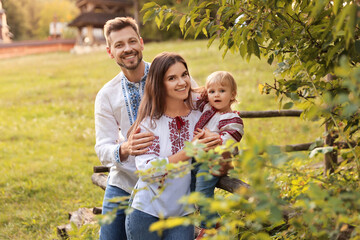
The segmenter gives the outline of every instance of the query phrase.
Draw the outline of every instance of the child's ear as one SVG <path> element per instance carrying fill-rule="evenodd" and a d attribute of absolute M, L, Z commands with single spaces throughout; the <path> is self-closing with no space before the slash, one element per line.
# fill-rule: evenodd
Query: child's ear
<path fill-rule="evenodd" d="M 236 97 L 236 94 L 238 94 L 234 91 L 233 90 L 231 100 L 234 101 Z"/>

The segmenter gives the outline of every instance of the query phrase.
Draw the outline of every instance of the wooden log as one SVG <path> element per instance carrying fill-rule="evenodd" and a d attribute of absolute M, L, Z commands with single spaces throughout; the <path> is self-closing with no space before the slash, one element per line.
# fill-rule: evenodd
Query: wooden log
<path fill-rule="evenodd" d="M 93 210 L 93 214 L 98 215 L 98 214 L 102 214 L 102 207 L 94 207 Z"/>
<path fill-rule="evenodd" d="M 94 173 L 98 173 L 109 172 L 110 171 L 110 167 L 102 166 L 95 166 L 93 167 L 93 171 Z"/>
<path fill-rule="evenodd" d="M 81 208 L 77 210 L 77 211 L 69 213 L 70 218 L 70 222 L 74 223 L 78 228 L 86 224 L 93 224 L 97 223 L 97 221 L 94 216 L 93 211 L 93 209 L 89 208 Z M 62 225 L 57 227 L 57 232 L 58 236 L 62 239 L 69 239 L 68 231 L 72 230 L 71 229 L 71 225 L 69 222 L 68 224 Z"/>
<path fill-rule="evenodd" d="M 241 187 L 244 187 L 249 188 L 249 185 L 246 183 L 238 179 L 227 177 L 229 176 L 223 176 L 225 177 L 221 177 L 217 185 L 217 187 L 232 193 L 237 189 Z M 107 175 L 100 173 L 94 173 L 92 176 L 92 180 L 94 184 L 100 187 L 105 190 L 106 189 Z"/>
<path fill-rule="evenodd" d="M 277 117 L 299 117 L 303 111 L 301 110 L 271 110 L 267 111 L 241 111 L 240 113 L 240 117 L 243 118 L 258 118 Z"/>
<path fill-rule="evenodd" d="M 100 187 L 104 190 L 106 189 L 107 177 L 107 175 L 102 173 L 94 173 L 91 178 L 93 183 L 94 184 Z"/>
<path fill-rule="evenodd" d="M 241 187 L 245 187 L 248 188 L 251 186 L 241 180 L 235 178 L 231 178 L 228 176 L 224 176 L 220 178 L 216 186 L 217 187 L 221 189 L 225 190 L 232 193 L 234 192 Z"/>
<path fill-rule="evenodd" d="M 57 229 L 57 235 L 58 235 L 60 239 L 69 239 L 68 231 L 72 230 L 71 229 L 71 224 L 63 224 L 65 225 L 58 226 Z"/>

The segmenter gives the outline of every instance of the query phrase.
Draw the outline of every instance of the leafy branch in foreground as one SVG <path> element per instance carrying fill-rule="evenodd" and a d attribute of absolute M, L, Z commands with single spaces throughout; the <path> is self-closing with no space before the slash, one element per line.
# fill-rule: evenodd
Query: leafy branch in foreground
<path fill-rule="evenodd" d="M 245 180 L 251 185 L 250 189 L 241 189 L 233 194 L 217 194 L 215 201 L 192 195 L 184 201 L 201 204 L 210 211 L 221 211 L 221 217 L 217 220 L 223 224 L 218 233 L 211 238 L 218 239 L 225 237 L 239 239 L 360 239 L 360 204 L 359 200 L 360 154 L 359 125 L 360 117 L 360 6 L 358 1 L 350 0 L 323 1 L 309 0 L 232 1 L 228 0 L 189 0 L 187 12 L 150 2 L 143 7 L 144 22 L 155 20 L 159 29 L 168 29 L 172 26 L 178 25 L 185 38 L 191 37 L 198 38 L 201 34 L 208 39 L 208 47 L 216 41 L 224 56 L 228 53 L 239 54 L 248 60 L 253 56 L 267 59 L 268 64 L 277 64 L 274 84 L 268 83 L 259 85 L 260 93 L 273 94 L 278 100 L 281 108 L 290 108 L 294 106 L 303 110 L 302 118 L 310 120 L 321 120 L 326 129 L 323 137 L 327 139 L 330 135 L 338 141 L 346 141 L 349 150 L 336 148 L 333 141 L 310 154 L 288 154 L 256 141 L 249 140 L 248 150 L 232 157 L 235 168 L 230 175 Z M 326 171 L 324 176 L 322 170 L 313 166 L 314 159 L 318 160 L 316 152 L 323 154 L 338 153 L 342 162 L 332 162 L 332 171 Z M 196 157 L 206 163 L 210 158 L 204 154 Z M 200 152 L 192 151 L 195 156 Z M 196 224 L 196 216 L 192 221 Z"/>

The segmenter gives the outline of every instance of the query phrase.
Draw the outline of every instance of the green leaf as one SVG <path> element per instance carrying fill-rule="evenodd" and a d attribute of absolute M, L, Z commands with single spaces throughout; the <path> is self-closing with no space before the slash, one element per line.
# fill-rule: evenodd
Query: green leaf
<path fill-rule="evenodd" d="M 255 55 L 260 59 L 260 51 L 257 41 L 254 39 L 253 38 L 252 44 L 253 44 L 252 48 Z"/>
<path fill-rule="evenodd" d="M 294 103 L 292 102 L 287 102 L 287 103 L 283 105 L 283 109 L 289 109 L 293 107 Z"/>
<path fill-rule="evenodd" d="M 216 33 L 215 35 L 212 36 L 209 40 L 207 46 L 209 48 L 213 42 L 217 37 Z"/>
<path fill-rule="evenodd" d="M 196 39 L 199 33 L 203 30 L 204 26 L 208 23 L 209 19 L 208 18 L 204 18 L 197 27 L 194 38 Z"/>
<path fill-rule="evenodd" d="M 334 147 L 320 147 L 316 148 L 310 152 L 309 157 L 312 158 L 318 154 L 321 153 L 321 154 L 325 154 L 333 151 L 334 149 Z"/>
<path fill-rule="evenodd" d="M 240 54 L 242 57 L 243 59 L 247 53 L 247 48 L 246 44 L 242 43 L 240 45 Z"/>
<path fill-rule="evenodd" d="M 141 8 L 141 12 L 142 12 L 157 5 L 155 2 L 148 2 L 150 3 L 146 3 L 144 4 L 142 10 Z"/>
<path fill-rule="evenodd" d="M 268 59 L 267 62 L 270 66 L 272 64 L 274 59 L 274 55 L 272 54 L 271 54 Z"/>
<path fill-rule="evenodd" d="M 159 16 L 156 16 L 155 18 L 155 22 L 158 28 L 160 29 L 161 25 L 161 21 Z"/>
<path fill-rule="evenodd" d="M 187 15 L 186 15 L 182 16 L 182 17 L 179 22 L 179 26 L 181 30 L 182 34 L 184 34 L 185 23 L 186 21 Z"/>
<path fill-rule="evenodd" d="M 333 4 L 334 3 L 332 10 L 333 8 L 333 12 L 336 16 L 337 15 L 339 8 L 341 5 L 343 1 L 341 0 L 333 0 Z"/>
<path fill-rule="evenodd" d="M 143 22 L 145 23 L 149 20 L 153 18 L 155 11 L 154 9 L 148 11 L 144 14 L 143 18 Z"/>

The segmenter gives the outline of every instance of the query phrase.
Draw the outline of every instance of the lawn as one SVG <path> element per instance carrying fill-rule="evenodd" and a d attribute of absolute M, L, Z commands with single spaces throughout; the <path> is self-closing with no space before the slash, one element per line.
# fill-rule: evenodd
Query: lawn
<path fill-rule="evenodd" d="M 0 179 L 0 239 L 57 239 L 56 232 L 57 226 L 68 222 L 67 213 L 82 207 L 101 206 L 103 191 L 91 183 L 92 167 L 100 164 L 94 150 L 95 139 L 94 134 L 93 105 L 97 91 L 108 81 L 119 72 L 119 68 L 113 60 L 109 58 L 105 51 L 82 55 L 75 55 L 68 53 L 52 53 L 0 60 L 1 73 L 0 78 L 0 171 L 2 175 Z M 259 94 L 258 83 L 272 82 L 274 66 L 269 66 L 265 60 L 253 59 L 248 63 L 239 56 L 230 53 L 223 59 L 217 47 L 206 48 L 207 41 L 174 41 L 159 43 L 145 43 L 144 60 L 151 61 L 160 51 L 171 51 L 180 53 L 188 63 L 191 76 L 202 86 L 207 75 L 216 70 L 227 70 L 233 74 L 238 84 L 238 102 L 234 108 L 240 111 L 265 110 L 279 109 L 278 104 L 273 96 Z M 322 136 L 323 128 L 317 123 L 307 122 L 298 118 L 275 118 L 271 119 L 244 119 L 246 135 L 251 135 L 256 139 L 279 145 L 309 142 Z M 246 138 L 243 143 L 246 147 Z"/>

